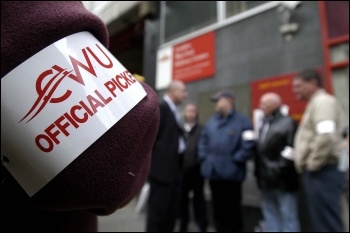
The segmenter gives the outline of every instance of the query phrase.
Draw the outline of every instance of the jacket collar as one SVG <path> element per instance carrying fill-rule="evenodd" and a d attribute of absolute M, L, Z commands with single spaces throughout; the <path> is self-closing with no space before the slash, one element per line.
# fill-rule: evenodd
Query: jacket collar
<path fill-rule="evenodd" d="M 219 118 L 227 118 L 227 119 L 232 117 L 235 113 L 236 112 L 234 108 L 232 108 L 232 109 L 228 114 L 227 116 L 224 116 L 219 113 L 216 113 L 216 117 Z"/>
<path fill-rule="evenodd" d="M 280 116 L 282 115 L 280 107 L 278 108 L 272 112 L 273 113 L 268 116 L 265 116 L 263 119 L 264 122 L 268 122 L 270 123 Z"/>

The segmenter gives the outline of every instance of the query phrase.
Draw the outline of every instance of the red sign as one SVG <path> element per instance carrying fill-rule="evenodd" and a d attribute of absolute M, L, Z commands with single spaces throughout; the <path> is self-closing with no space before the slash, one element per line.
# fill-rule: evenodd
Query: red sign
<path fill-rule="evenodd" d="M 252 105 L 253 109 L 259 108 L 259 103 L 260 97 L 264 94 L 268 92 L 274 92 L 280 95 L 283 103 L 289 107 L 289 115 L 299 122 L 305 109 L 306 102 L 302 101 L 296 99 L 292 88 L 292 82 L 293 78 L 296 74 L 291 74 L 283 75 L 275 77 L 259 80 L 252 82 L 251 86 L 252 94 Z"/>
<path fill-rule="evenodd" d="M 177 79 L 184 82 L 188 82 L 210 77 L 214 75 L 215 71 L 215 32 L 211 32 L 204 35 L 197 37 L 193 39 L 174 46 L 173 51 L 173 66 L 172 75 L 173 79 Z"/>

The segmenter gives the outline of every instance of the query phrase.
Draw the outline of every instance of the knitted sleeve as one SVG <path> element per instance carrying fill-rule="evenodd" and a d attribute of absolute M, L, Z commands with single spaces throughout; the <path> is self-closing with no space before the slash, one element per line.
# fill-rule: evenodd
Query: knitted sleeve
<path fill-rule="evenodd" d="M 119 121 L 113 126 L 38 192 L 30 198 L 23 190 L 13 177 L 8 177 L 2 185 L 1 192 L 13 197 L 14 202 L 19 198 L 25 198 L 35 207 L 47 210 L 88 210 L 96 214 L 103 215 L 110 214 L 130 201 L 142 187 L 147 177 L 149 171 L 152 147 L 158 130 L 159 120 L 158 98 L 154 90 L 146 84 L 142 83 L 147 95 Z M 89 31 L 108 49 L 108 33 L 105 25 L 97 16 L 87 11 L 80 1 L 1 1 L 1 74 L 2 78 L 20 64 L 35 54 L 58 40 L 75 33 L 83 31 Z M 2 98 L 2 102 L 7 100 Z"/>

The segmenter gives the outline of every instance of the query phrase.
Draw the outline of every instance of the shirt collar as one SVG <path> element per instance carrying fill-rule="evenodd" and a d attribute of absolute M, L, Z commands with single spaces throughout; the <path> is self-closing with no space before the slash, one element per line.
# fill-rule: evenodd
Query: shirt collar
<path fill-rule="evenodd" d="M 170 107 L 172 111 L 176 112 L 177 110 L 177 108 L 175 104 L 174 103 L 166 93 L 163 97 L 164 101 L 166 101 Z"/>
<path fill-rule="evenodd" d="M 317 96 L 321 94 L 326 93 L 325 89 L 321 88 L 315 92 L 312 96 L 310 100 L 312 100 Z"/>
<path fill-rule="evenodd" d="M 274 119 L 280 115 L 281 115 L 281 110 L 279 106 L 278 108 L 273 111 L 269 116 L 265 116 L 263 117 L 263 121 L 266 122 L 271 123 Z"/>

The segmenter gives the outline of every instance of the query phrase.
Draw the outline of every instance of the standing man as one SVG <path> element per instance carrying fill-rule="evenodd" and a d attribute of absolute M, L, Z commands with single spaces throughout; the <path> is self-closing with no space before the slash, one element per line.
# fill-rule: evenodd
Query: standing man
<path fill-rule="evenodd" d="M 262 211 L 264 218 L 266 227 L 266 231 L 273 232 L 300 232 L 300 226 L 298 216 L 297 192 L 298 188 L 298 176 L 294 166 L 293 149 L 293 140 L 297 127 L 297 123 L 290 117 L 282 114 L 280 109 L 282 104 L 280 96 L 275 93 L 270 92 L 263 95 L 260 99 L 260 107 L 264 114 L 263 124 L 259 132 L 259 137 L 257 147 L 257 177 L 262 196 Z"/>
<path fill-rule="evenodd" d="M 201 160 L 201 174 L 208 179 L 211 191 L 213 204 L 215 226 L 217 231 L 236 232 L 243 231 L 243 223 L 241 206 L 242 192 L 242 182 L 244 181 L 246 172 L 246 161 L 252 157 L 255 144 L 253 131 L 251 123 L 248 118 L 235 110 L 234 105 L 234 95 L 229 91 L 223 90 L 211 98 L 215 103 L 215 109 L 216 113 L 210 118 L 203 130 L 201 136 L 199 143 L 199 156 Z"/>
<path fill-rule="evenodd" d="M 321 87 L 321 79 L 320 74 L 315 70 L 309 69 L 303 71 L 296 75 L 293 81 L 293 88 L 297 99 L 307 101 L 307 106 L 303 116 L 295 138 L 296 164 L 296 168 L 302 175 L 305 190 L 309 207 L 311 218 L 314 226 L 314 230 L 318 232 L 342 232 L 343 228 L 341 216 L 341 196 L 345 174 L 337 169 L 337 165 L 342 143 L 341 134 L 343 127 L 343 113 L 339 103 L 335 97 L 327 93 Z"/>
<path fill-rule="evenodd" d="M 192 103 L 188 103 L 184 108 L 183 117 L 184 122 L 183 126 L 185 134 L 186 148 L 183 158 L 183 173 L 181 186 L 180 225 L 180 232 L 187 232 L 187 228 L 190 220 L 190 207 L 192 204 L 193 208 L 195 221 L 198 227 L 199 232 L 206 232 L 207 228 L 207 214 L 206 205 L 203 188 L 204 180 L 200 172 L 200 163 L 198 155 L 198 142 L 203 127 L 199 123 L 198 110 L 196 105 Z M 189 196 L 192 191 L 193 194 L 192 203 Z"/>
<path fill-rule="evenodd" d="M 163 100 L 159 102 L 160 114 L 160 121 L 158 133 L 154 144 L 150 171 L 149 175 L 150 191 L 148 206 L 147 224 L 146 228 L 147 232 L 173 232 L 177 215 L 180 198 L 180 182 L 182 157 L 185 150 L 185 143 L 182 130 L 179 111 L 177 108 L 187 97 L 187 93 L 185 84 L 179 80 L 175 80 L 169 86 Z"/>

